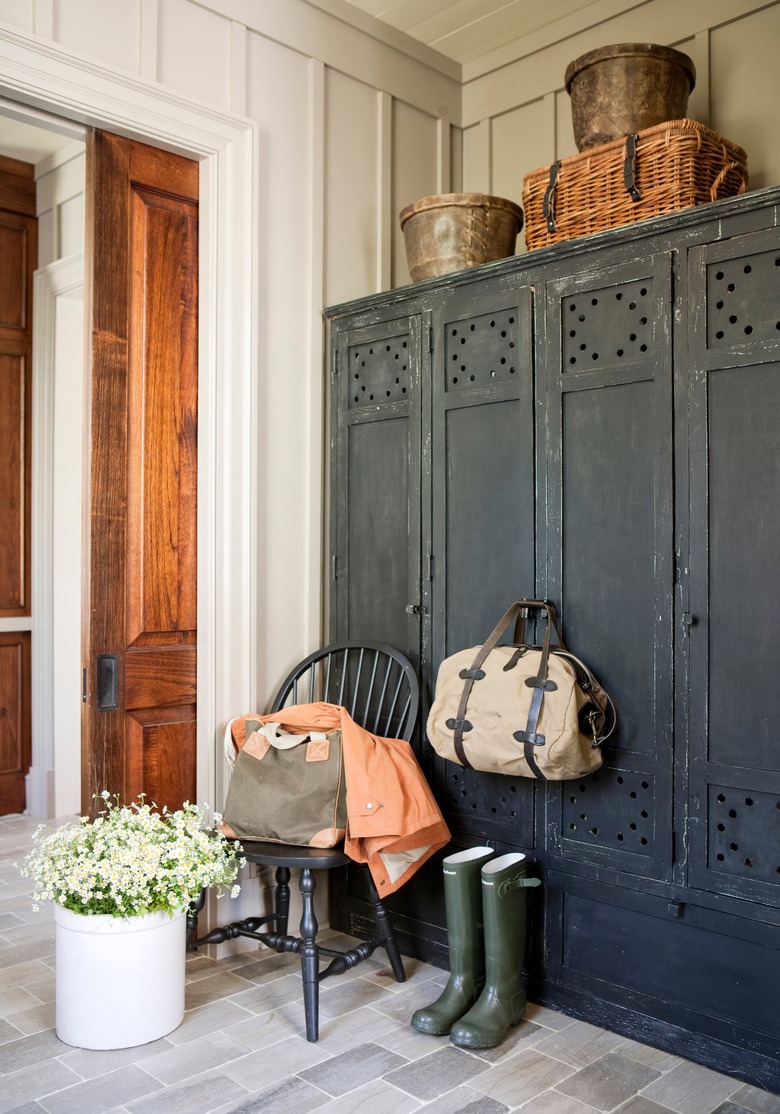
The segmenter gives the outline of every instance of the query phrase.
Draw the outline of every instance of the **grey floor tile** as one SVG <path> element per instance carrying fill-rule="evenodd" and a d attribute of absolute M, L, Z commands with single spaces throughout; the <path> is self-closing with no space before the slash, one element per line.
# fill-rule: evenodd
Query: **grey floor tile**
<path fill-rule="evenodd" d="M 95 1050 L 75 1049 L 60 1058 L 62 1062 L 83 1079 L 95 1078 L 134 1063 L 143 1064 L 144 1060 L 169 1050 L 173 1047 L 166 1037 L 144 1045 L 112 1050 Z"/>
<path fill-rule="evenodd" d="M 405 1064 L 403 1058 L 372 1042 L 368 1042 L 299 1073 L 301 1078 L 319 1088 L 331 1097 L 342 1095 L 391 1072 Z"/>
<path fill-rule="evenodd" d="M 41 1001 L 21 986 L 0 990 L 0 1018 L 8 1018 L 15 1013 L 39 1005 Z"/>
<path fill-rule="evenodd" d="M 0 1018 L 0 1046 L 20 1039 L 23 1035 L 19 1029 L 10 1022 L 4 1019 Z"/>
<path fill-rule="evenodd" d="M 142 1061 L 144 1070 L 163 1084 L 177 1083 L 190 1077 L 221 1066 L 246 1055 L 249 1050 L 242 1043 L 219 1032 L 217 1032 L 183 1045 L 171 1047 Z"/>
<path fill-rule="evenodd" d="M 185 987 L 185 1005 L 186 1011 L 196 1009 L 203 1005 L 221 998 L 239 994 L 247 990 L 247 982 L 228 972 L 216 974 L 196 981 L 187 983 Z"/>
<path fill-rule="evenodd" d="M 420 1102 L 411 1096 L 400 1092 L 380 1078 L 361 1087 L 356 1090 L 327 1102 L 324 1106 L 318 1108 L 318 1114 L 405 1114 L 422 1108 Z"/>
<path fill-rule="evenodd" d="M 732 1096 L 732 1101 L 744 1107 L 754 1114 L 780 1114 L 780 1094 L 774 1094 L 749 1085 L 743 1085 Z"/>
<path fill-rule="evenodd" d="M 324 985 L 320 993 L 320 1015 L 326 1017 L 332 1017 L 344 1014 L 381 1000 L 386 994 L 383 988 L 375 983 L 362 977 Z"/>
<path fill-rule="evenodd" d="M 304 1114 L 322 1107 L 329 1101 L 329 1097 L 320 1090 L 299 1078 L 294 1078 L 232 1104 L 218 1108 L 220 1114 L 286 1114 Z"/>
<path fill-rule="evenodd" d="M 746 1108 L 728 1100 L 717 1107 L 711 1114 L 751 1114 Z"/>
<path fill-rule="evenodd" d="M 451 1045 L 447 1045 L 403 1067 L 398 1068 L 387 1075 L 387 1081 L 418 1098 L 429 1101 L 462 1084 L 486 1071 L 486 1066 L 484 1062 L 466 1052 Z"/>
<path fill-rule="evenodd" d="M 423 1108 L 426 1114 L 502 1114 L 509 1109 L 506 1105 L 466 1086 L 459 1086 L 430 1103 L 426 1103 Z"/>
<path fill-rule="evenodd" d="M 535 1049 L 527 1049 L 502 1061 L 471 1083 L 472 1087 L 507 1105 L 511 1108 L 528 1103 L 572 1074 L 576 1070 L 560 1061 L 541 1054 Z"/>
<path fill-rule="evenodd" d="M 53 1028 L 55 1024 L 55 1005 L 53 1001 L 46 1003 L 36 1003 L 27 1009 L 19 1011 L 9 1016 L 8 1020 L 22 1033 L 31 1034 Z"/>
<path fill-rule="evenodd" d="M 0 1085 L 0 1111 L 16 1110 L 21 1105 L 72 1086 L 81 1081 L 80 1076 L 56 1059 L 40 1065 L 36 1064 L 2 1078 Z"/>
<path fill-rule="evenodd" d="M 317 1043 L 308 1041 L 298 1036 L 294 1036 L 269 1048 L 252 1052 L 222 1067 L 222 1072 L 250 1092 L 256 1091 L 266 1088 L 283 1079 L 291 1077 L 313 1065 L 329 1059 L 327 1052 Z"/>
<path fill-rule="evenodd" d="M 215 1070 L 198 1075 L 162 1089 L 126 1104 L 131 1114 L 201 1114 L 218 1109 L 225 1104 L 246 1098 L 246 1091 L 233 1081 Z"/>
<path fill-rule="evenodd" d="M 218 1031 L 224 1031 L 243 1022 L 257 1019 L 255 1015 L 227 999 L 218 999 L 212 1003 L 208 1003 L 194 1010 L 186 1011 L 182 1023 L 166 1037 L 172 1045 L 178 1045 Z"/>
<path fill-rule="evenodd" d="M 68 1047 L 58 1039 L 53 1029 L 23 1037 L 0 1046 L 0 1074 L 7 1074 L 59 1056 L 68 1051 Z"/>
<path fill-rule="evenodd" d="M 619 1108 L 618 1114 L 669 1114 L 669 1108 L 658 1104 L 641 1096 L 636 1096 Z"/>
<path fill-rule="evenodd" d="M 684 1061 L 643 1090 L 643 1097 L 668 1107 L 679 1114 L 700 1114 L 714 1110 L 718 1104 L 732 1097 L 740 1088 L 740 1082 L 688 1061 Z"/>
<path fill-rule="evenodd" d="M 519 1109 L 530 1114 L 595 1114 L 594 1108 L 568 1096 L 555 1091 L 547 1091 L 533 1099 Z"/>
<path fill-rule="evenodd" d="M 557 1084 L 557 1090 L 574 1098 L 602 1112 L 611 1112 L 660 1076 L 654 1069 L 615 1053 L 606 1055 Z"/>
<path fill-rule="evenodd" d="M 680 1064 L 681 1060 L 679 1056 L 629 1040 L 628 1042 L 620 1046 L 620 1054 L 653 1068 L 663 1074 Z"/>
<path fill-rule="evenodd" d="M 299 1003 L 303 1012 L 303 998 L 302 981 L 298 975 L 286 975 L 267 983 L 257 986 L 233 974 L 218 977 L 240 984 L 240 989 L 228 995 L 234 1003 L 255 1014 L 265 1013 L 287 1003 Z M 205 986 L 205 982 L 195 985 Z"/>
<path fill-rule="evenodd" d="M 538 1042 L 536 1046 L 543 1054 L 551 1056 L 575 1067 L 583 1067 L 599 1059 L 608 1052 L 614 1051 L 626 1042 L 625 1038 L 598 1028 L 585 1022 L 578 1021 Z"/>
<path fill-rule="evenodd" d="M 134 1064 L 86 1082 L 82 1082 L 41 1099 L 39 1104 L 50 1114 L 101 1114 L 114 1106 L 127 1104 L 137 1098 L 159 1089 L 162 1085 Z"/>

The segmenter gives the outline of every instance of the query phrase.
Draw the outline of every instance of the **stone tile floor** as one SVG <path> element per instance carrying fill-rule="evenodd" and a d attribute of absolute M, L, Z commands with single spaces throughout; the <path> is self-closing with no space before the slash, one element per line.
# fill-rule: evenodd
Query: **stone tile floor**
<path fill-rule="evenodd" d="M 529 1006 L 525 1018 L 497 1049 L 472 1054 L 410 1029 L 412 1010 L 437 998 L 447 974 L 422 962 L 407 960 L 408 982 L 397 985 L 380 953 L 351 972 L 322 984 L 320 1040 L 313 1044 L 305 1041 L 298 958 L 264 950 L 217 961 L 198 954 L 187 959 L 186 1013 L 181 1027 L 150 1045 L 115 1051 L 85 1051 L 60 1043 L 54 1029 L 54 930 L 51 909 L 31 910 L 31 882 L 20 877 L 14 864 L 28 852 L 37 821 L 21 816 L 0 818 L 0 1112 L 179 1114 L 221 1112 L 279 1114 L 352 1114 L 398 1114 L 425 1109 L 430 1114 L 492 1114 L 520 1110 L 541 1114 L 591 1114 L 595 1111 L 625 1114 L 745 1114 L 780 1114 L 780 1097 L 537 1005 Z"/>

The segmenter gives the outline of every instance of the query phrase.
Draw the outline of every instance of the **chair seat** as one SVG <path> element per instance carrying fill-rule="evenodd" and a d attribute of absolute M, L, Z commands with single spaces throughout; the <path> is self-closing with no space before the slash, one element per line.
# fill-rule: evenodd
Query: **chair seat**
<path fill-rule="evenodd" d="M 266 841 L 241 839 L 241 845 L 246 859 L 256 864 L 270 866 L 284 866 L 295 869 L 328 870 L 348 865 L 352 860 L 345 854 L 342 843 L 333 848 L 316 848 L 277 843 Z"/>

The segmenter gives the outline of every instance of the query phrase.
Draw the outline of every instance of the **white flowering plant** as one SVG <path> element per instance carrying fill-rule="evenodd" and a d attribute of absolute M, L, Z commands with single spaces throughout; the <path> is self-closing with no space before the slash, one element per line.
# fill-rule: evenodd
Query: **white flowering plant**
<path fill-rule="evenodd" d="M 217 830 L 203 826 L 207 809 L 187 802 L 178 811 L 158 810 L 141 799 L 122 807 L 105 789 L 99 796 L 104 808 L 94 820 L 82 816 L 80 822 L 51 831 L 41 824 L 34 835 L 35 849 L 25 858 L 20 868 L 23 876 L 35 879 L 34 901 L 52 901 L 78 914 L 108 914 L 121 919 L 161 911 L 175 912 L 187 906 L 206 887 L 230 887 L 243 863 L 241 844 L 228 840 Z M 233 884 L 230 896 L 236 896 L 240 888 Z"/>

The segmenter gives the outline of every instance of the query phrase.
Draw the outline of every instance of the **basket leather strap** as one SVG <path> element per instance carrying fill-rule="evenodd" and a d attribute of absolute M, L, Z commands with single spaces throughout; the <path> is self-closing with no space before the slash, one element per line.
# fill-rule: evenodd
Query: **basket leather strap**
<path fill-rule="evenodd" d="M 556 227 L 554 211 L 555 194 L 557 183 L 557 178 L 560 165 L 560 159 L 551 165 L 550 170 L 549 182 L 543 198 L 542 209 L 548 231 L 552 233 L 556 231 Z"/>
<path fill-rule="evenodd" d="M 636 185 L 637 153 L 637 134 L 631 134 L 626 137 L 625 155 L 624 158 L 623 173 L 624 185 L 633 202 L 637 202 L 641 200 L 641 195 Z"/>

